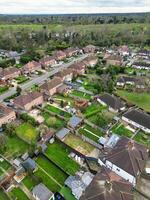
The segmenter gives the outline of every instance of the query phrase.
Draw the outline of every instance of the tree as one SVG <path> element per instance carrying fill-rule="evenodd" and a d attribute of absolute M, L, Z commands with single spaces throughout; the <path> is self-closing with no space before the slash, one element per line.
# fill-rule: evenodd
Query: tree
<path fill-rule="evenodd" d="M 1 134 L 0 137 L 0 152 L 4 152 L 5 148 L 6 150 L 7 142 L 7 137 L 3 134 Z"/>
<path fill-rule="evenodd" d="M 15 124 L 11 123 L 7 124 L 4 124 L 3 126 L 3 130 L 4 128 L 5 132 L 8 136 L 12 136 L 16 134 L 15 133 L 16 128 Z"/>
<path fill-rule="evenodd" d="M 64 101 L 62 99 L 60 104 L 61 108 L 65 107 L 64 106 Z"/>
<path fill-rule="evenodd" d="M 20 95 L 22 91 L 21 87 L 17 86 L 16 90 L 18 95 Z"/>

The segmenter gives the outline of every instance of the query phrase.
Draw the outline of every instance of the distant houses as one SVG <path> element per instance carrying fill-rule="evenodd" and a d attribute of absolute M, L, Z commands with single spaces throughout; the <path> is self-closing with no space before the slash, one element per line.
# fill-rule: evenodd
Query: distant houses
<path fill-rule="evenodd" d="M 15 78 L 21 74 L 21 71 L 19 69 L 12 67 L 8 67 L 10 68 L 1 69 L 0 72 L 0 78 L 2 81 L 6 81 L 11 80 L 14 78 Z"/>
<path fill-rule="evenodd" d="M 122 87 L 126 86 L 127 85 L 131 85 L 136 87 L 137 88 L 145 88 L 145 83 L 142 79 L 134 77 L 128 76 L 120 76 L 122 77 L 118 77 L 117 82 L 117 86 Z"/>
<path fill-rule="evenodd" d="M 16 115 L 14 111 L 10 108 L 9 108 L 6 106 L 2 104 L 0 104 L 0 127 L 4 124 L 9 123 L 15 120 L 16 119 Z"/>
<path fill-rule="evenodd" d="M 19 109 L 22 109 L 28 111 L 31 109 L 32 109 L 32 107 L 40 105 L 43 103 L 43 97 L 42 93 L 38 92 L 30 92 L 24 95 L 21 95 L 15 98 L 14 101 L 14 106 Z"/>
<path fill-rule="evenodd" d="M 108 94 L 104 94 L 104 95 L 98 97 L 97 100 L 98 102 L 105 106 L 108 106 L 110 111 L 113 112 L 117 112 L 121 111 L 125 109 L 125 106 L 118 97 L 116 97 L 113 95 Z"/>
<path fill-rule="evenodd" d="M 140 110 L 139 110 L 132 109 L 128 111 L 122 116 L 122 120 L 128 124 L 136 128 L 143 130 L 145 132 L 150 133 L 150 115 Z"/>
<path fill-rule="evenodd" d="M 104 60 L 106 60 L 106 64 L 108 65 L 121 66 L 123 65 L 123 58 L 119 55 L 108 55 L 106 56 L 105 54 Z"/>
<path fill-rule="evenodd" d="M 41 68 L 41 64 L 40 63 L 35 61 L 30 61 L 32 62 L 29 62 L 25 65 L 24 65 L 22 69 L 23 73 L 29 73 L 33 72 L 37 70 L 40 70 Z"/>
<path fill-rule="evenodd" d="M 46 57 L 45 57 L 41 59 L 39 60 L 41 61 L 39 61 L 43 68 L 47 68 L 52 66 L 53 65 L 57 64 L 57 62 L 54 56 L 48 56 Z"/>
<path fill-rule="evenodd" d="M 95 53 L 96 47 L 93 45 L 87 45 L 87 46 L 83 48 L 83 52 L 86 53 Z"/>

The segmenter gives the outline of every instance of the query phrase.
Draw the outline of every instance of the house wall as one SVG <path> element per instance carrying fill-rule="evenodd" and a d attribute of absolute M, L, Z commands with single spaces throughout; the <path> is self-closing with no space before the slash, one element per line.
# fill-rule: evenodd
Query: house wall
<path fill-rule="evenodd" d="M 135 122 L 123 116 L 122 115 L 122 120 L 140 129 L 144 131 L 145 132 L 150 133 L 150 129 L 147 128 L 142 126 L 143 125 L 138 124 Z"/>
<path fill-rule="evenodd" d="M 134 176 L 128 173 L 122 169 L 110 162 L 111 161 L 106 160 L 106 167 L 108 168 L 123 178 L 128 181 L 133 185 L 135 186 L 136 182 L 136 180 Z"/>
<path fill-rule="evenodd" d="M 16 119 L 16 115 L 14 111 L 10 112 L 7 116 L 7 114 L 3 117 L 0 118 L 0 127 L 4 124 L 6 124 L 10 122 L 15 120 Z"/>
<path fill-rule="evenodd" d="M 33 107 L 38 105 L 42 104 L 44 100 L 43 101 L 43 96 L 41 96 L 35 99 L 29 103 L 27 104 L 23 107 L 19 106 L 22 108 L 28 111 L 29 110 Z"/>

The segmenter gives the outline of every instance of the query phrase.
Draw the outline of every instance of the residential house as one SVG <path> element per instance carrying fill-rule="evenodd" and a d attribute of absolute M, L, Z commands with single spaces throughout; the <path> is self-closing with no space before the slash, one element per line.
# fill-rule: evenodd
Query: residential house
<path fill-rule="evenodd" d="M 65 140 L 64 139 L 70 132 L 70 130 L 66 128 L 63 128 L 56 133 L 56 137 L 61 140 Z"/>
<path fill-rule="evenodd" d="M 43 183 L 41 183 L 37 185 L 33 188 L 32 192 L 33 196 L 36 200 L 49 200 L 53 199 L 54 195 Z"/>
<path fill-rule="evenodd" d="M 143 80 L 142 79 L 129 76 L 122 76 L 118 78 L 117 81 L 117 86 L 125 87 L 123 86 L 127 85 L 131 85 L 136 87 L 137 88 L 145 88 L 145 84 Z"/>
<path fill-rule="evenodd" d="M 86 53 L 95 53 L 96 49 L 97 48 L 93 45 L 87 45 L 87 46 L 83 48 L 83 52 Z"/>
<path fill-rule="evenodd" d="M 82 196 L 81 196 L 80 200 L 89 200 L 87 199 L 94 200 L 133 200 L 134 198 L 132 188 L 133 190 L 133 187 L 129 182 L 125 180 L 109 169 L 105 167 L 102 167 L 102 168 L 95 176 L 90 184 L 86 189 Z"/>
<path fill-rule="evenodd" d="M 30 170 L 34 172 L 35 171 L 37 166 L 35 161 L 31 158 L 30 157 L 26 159 L 22 164 L 22 166 L 26 169 L 24 170 L 30 171 Z"/>
<path fill-rule="evenodd" d="M 43 101 L 43 97 L 42 93 L 38 92 L 31 92 L 24 95 L 21 95 L 15 98 L 14 101 L 14 106 L 18 108 L 18 109 L 22 109 L 27 111 L 31 109 L 33 109 L 31 108 L 42 104 L 44 100 Z"/>
<path fill-rule="evenodd" d="M 114 65 L 118 66 L 122 66 L 123 62 L 123 60 L 121 56 L 117 55 L 112 55 L 108 56 L 107 58 L 105 57 L 104 59 L 106 60 L 106 64 L 109 65 L 113 65 L 116 66 Z"/>
<path fill-rule="evenodd" d="M 132 66 L 133 68 L 140 69 L 150 70 L 150 63 L 147 62 L 137 61 L 133 63 Z"/>
<path fill-rule="evenodd" d="M 23 73 L 29 73 L 33 72 L 37 70 L 40 70 L 41 68 L 41 64 L 40 63 L 35 61 L 30 61 L 32 62 L 29 62 L 25 65 L 24 65 L 22 69 Z"/>
<path fill-rule="evenodd" d="M 124 56 L 128 56 L 130 53 L 129 47 L 126 45 L 122 45 L 124 46 L 120 46 L 118 50 L 121 55 Z"/>
<path fill-rule="evenodd" d="M 58 61 L 64 60 L 66 57 L 66 53 L 63 51 L 56 51 L 56 53 L 54 55 L 55 59 Z"/>
<path fill-rule="evenodd" d="M 65 49 L 64 52 L 66 55 L 66 57 L 70 57 L 74 56 L 78 54 L 79 50 L 78 48 L 67 48 L 69 49 Z"/>
<path fill-rule="evenodd" d="M 6 106 L 2 104 L 0 104 L 0 128 L 3 124 L 10 123 L 12 120 L 13 122 L 16 118 L 16 115 L 14 111 Z"/>
<path fill-rule="evenodd" d="M 80 62 L 76 63 L 70 66 L 70 67 L 73 71 L 73 74 L 75 77 L 79 75 L 84 75 L 85 73 L 86 66 L 84 62 Z"/>
<path fill-rule="evenodd" d="M 70 68 L 66 69 L 62 70 L 64 71 L 59 72 L 56 74 L 54 75 L 57 77 L 58 77 L 63 81 L 67 81 L 68 82 L 72 80 L 73 78 L 73 70 Z"/>
<path fill-rule="evenodd" d="M 138 56 L 144 58 L 148 58 L 150 55 L 150 51 L 146 49 L 140 49 L 137 53 Z"/>
<path fill-rule="evenodd" d="M 108 106 L 110 111 L 113 112 L 117 112 L 121 111 L 125 109 L 125 105 L 121 102 L 121 100 L 113 95 L 107 94 L 105 94 L 97 98 L 97 101 L 103 105 L 106 106 Z"/>
<path fill-rule="evenodd" d="M 89 66 L 94 67 L 98 62 L 98 58 L 97 57 L 93 55 L 94 56 L 90 56 L 84 59 L 84 64 L 85 62 L 86 66 Z"/>
<path fill-rule="evenodd" d="M 63 83 L 62 79 L 58 77 L 54 77 L 54 78 L 48 81 L 47 81 L 42 85 L 41 85 L 40 89 L 42 90 L 40 91 L 46 94 L 51 96 L 55 94 L 56 92 L 57 94 L 57 90 L 61 85 L 62 87 Z"/>
<path fill-rule="evenodd" d="M 71 117 L 68 123 L 68 126 L 72 128 L 73 129 L 75 129 L 81 125 L 83 121 L 83 119 L 75 115 Z"/>
<path fill-rule="evenodd" d="M 7 68 L 0 70 L 0 79 L 3 81 L 7 81 L 17 77 L 21 74 L 21 71 L 19 69 L 12 67 L 8 67 L 10 68 Z"/>
<path fill-rule="evenodd" d="M 134 186 L 135 186 L 138 175 L 144 170 L 145 162 L 149 159 L 148 154 L 148 150 L 145 146 L 125 137 L 121 137 L 116 144 L 112 149 L 110 153 L 109 153 L 104 157 L 99 159 L 103 162 L 102 166 L 103 165 L 111 170 L 121 177 L 129 182 Z"/>
<path fill-rule="evenodd" d="M 139 110 L 132 109 L 128 111 L 122 116 L 122 120 L 128 124 L 136 128 L 143 130 L 145 132 L 150 133 L 150 115 L 140 110 Z"/>
<path fill-rule="evenodd" d="M 52 66 L 53 65 L 57 64 L 57 62 L 54 56 L 48 56 L 46 57 L 45 57 L 41 59 L 40 59 L 39 63 L 40 62 L 43 68 L 47 68 Z"/>

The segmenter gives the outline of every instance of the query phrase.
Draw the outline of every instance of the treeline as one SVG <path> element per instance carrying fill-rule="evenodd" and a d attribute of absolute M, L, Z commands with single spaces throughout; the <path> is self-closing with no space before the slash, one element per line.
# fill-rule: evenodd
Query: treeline
<path fill-rule="evenodd" d="M 133 13 L 129 14 L 77 14 L 55 15 L 0 15 L 0 23 L 17 24 L 30 24 L 28 23 L 37 24 L 58 24 L 56 23 L 63 24 L 88 24 L 111 24 L 130 23 L 149 23 L 150 21 L 150 14 L 148 13 L 137 13 L 139 14 Z"/>

